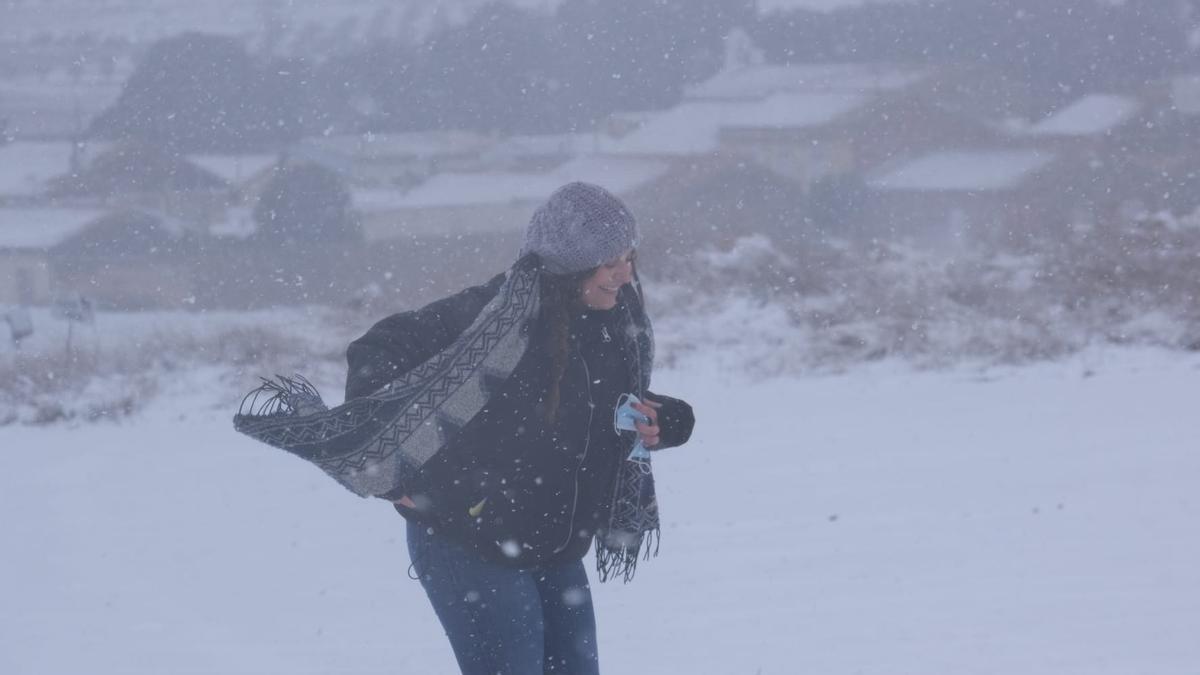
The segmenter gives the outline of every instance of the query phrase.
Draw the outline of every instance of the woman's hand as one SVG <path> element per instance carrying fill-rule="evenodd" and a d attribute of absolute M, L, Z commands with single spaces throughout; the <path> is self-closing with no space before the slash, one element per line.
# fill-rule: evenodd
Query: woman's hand
<path fill-rule="evenodd" d="M 649 419 L 649 423 L 635 422 L 635 426 L 644 447 L 651 450 L 660 443 L 660 428 L 658 424 L 658 409 L 662 404 L 644 397 L 642 403 L 632 403 L 633 408 Z"/>

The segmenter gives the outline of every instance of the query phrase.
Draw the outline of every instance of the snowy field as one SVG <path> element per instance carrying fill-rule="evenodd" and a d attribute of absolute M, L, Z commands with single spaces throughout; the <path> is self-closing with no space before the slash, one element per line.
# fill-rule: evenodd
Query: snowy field
<path fill-rule="evenodd" d="M 710 366 L 717 355 L 697 352 L 656 376 L 656 389 L 690 398 L 700 418 L 692 444 L 660 454 L 657 467 L 664 521 L 661 556 L 641 566 L 634 584 L 596 587 L 602 666 L 606 673 L 822 674 L 1191 675 L 1200 671 L 1200 492 L 1200 418 L 1195 413 L 1200 354 L 1111 347 L 1040 365 L 920 371 L 889 361 L 849 368 L 845 373 L 751 381 Z M 408 579 L 402 520 L 381 500 L 360 500 L 302 461 L 233 433 L 229 420 L 236 402 L 225 372 L 198 370 L 176 380 L 143 410 L 118 423 L 0 427 L 0 672 L 6 675 L 315 673 L 379 674 L 455 672 L 451 654 L 417 582 Z M 337 392 L 338 380 L 327 375 L 322 388 Z"/>

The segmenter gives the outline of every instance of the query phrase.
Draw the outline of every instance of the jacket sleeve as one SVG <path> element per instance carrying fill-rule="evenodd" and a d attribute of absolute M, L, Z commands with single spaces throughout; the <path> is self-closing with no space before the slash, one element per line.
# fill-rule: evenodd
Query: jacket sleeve
<path fill-rule="evenodd" d="M 345 396 L 346 400 L 372 394 L 404 373 L 416 367 L 452 343 L 473 321 L 477 315 L 498 290 L 504 277 L 499 275 L 486 284 L 469 288 L 454 295 L 437 301 L 417 310 L 395 314 L 380 321 L 370 328 L 366 334 L 351 343 L 347 350 L 348 369 Z"/>
<path fill-rule="evenodd" d="M 685 444 L 691 436 L 694 426 L 694 413 L 692 407 L 683 400 L 647 391 L 647 398 L 662 404 L 656 413 L 660 429 L 659 444 L 653 449 L 658 450 L 679 446 Z"/>

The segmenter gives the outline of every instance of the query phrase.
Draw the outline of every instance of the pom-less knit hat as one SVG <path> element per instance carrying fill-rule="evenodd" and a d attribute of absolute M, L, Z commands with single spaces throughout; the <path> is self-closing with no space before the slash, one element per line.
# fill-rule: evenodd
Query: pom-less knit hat
<path fill-rule="evenodd" d="M 570 274 L 591 269 L 616 258 L 626 251 L 636 247 L 638 236 L 637 222 L 628 209 L 616 196 L 596 185 L 580 182 L 573 182 L 560 187 L 535 212 L 526 231 L 521 254 L 535 253 L 539 255 L 546 271 L 552 274 Z"/>

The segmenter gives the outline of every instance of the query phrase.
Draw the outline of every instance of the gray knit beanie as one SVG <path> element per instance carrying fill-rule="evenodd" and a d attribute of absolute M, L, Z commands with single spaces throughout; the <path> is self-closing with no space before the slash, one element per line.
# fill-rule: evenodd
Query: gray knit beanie
<path fill-rule="evenodd" d="M 535 253 L 539 255 L 547 272 L 554 274 L 569 274 L 588 270 L 614 259 L 637 245 L 638 231 L 636 220 L 622 201 L 602 187 L 582 182 L 573 182 L 560 187 L 535 212 L 526 231 L 521 254 Z"/>

